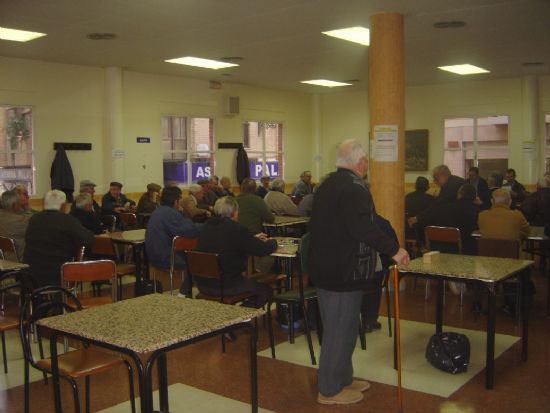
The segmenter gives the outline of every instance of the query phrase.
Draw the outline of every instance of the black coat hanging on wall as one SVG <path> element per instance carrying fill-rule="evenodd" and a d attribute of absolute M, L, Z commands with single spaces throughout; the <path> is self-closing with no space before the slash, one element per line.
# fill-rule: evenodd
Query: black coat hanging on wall
<path fill-rule="evenodd" d="M 65 193 L 67 197 L 67 202 L 73 202 L 74 182 L 74 178 L 72 168 L 63 146 L 64 145 L 57 145 L 56 154 L 52 165 L 50 174 L 51 182 L 51 189 L 58 189 Z"/>
<path fill-rule="evenodd" d="M 250 177 L 250 173 L 249 162 L 248 157 L 243 145 L 240 145 L 237 151 L 236 166 L 236 170 L 237 180 L 240 185 L 244 179 Z"/>

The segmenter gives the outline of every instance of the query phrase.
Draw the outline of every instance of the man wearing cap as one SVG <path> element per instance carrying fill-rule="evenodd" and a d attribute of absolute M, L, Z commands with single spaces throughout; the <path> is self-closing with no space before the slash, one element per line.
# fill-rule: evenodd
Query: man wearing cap
<path fill-rule="evenodd" d="M 80 189 L 79 190 L 81 194 L 86 193 L 90 194 L 92 201 L 92 211 L 95 216 L 99 222 L 101 222 L 102 216 L 102 212 L 101 208 L 94 198 L 96 184 L 93 181 L 86 179 L 81 180 L 79 185 Z M 70 212 L 73 213 L 76 207 L 76 196 L 75 201 L 72 203 Z"/>
<path fill-rule="evenodd" d="M 138 202 L 136 213 L 151 213 L 160 205 L 159 200 L 160 196 L 161 186 L 155 183 L 151 183 L 147 185 L 147 192 L 142 195 Z"/>
<path fill-rule="evenodd" d="M 120 212 L 127 212 L 133 210 L 135 206 L 135 202 L 127 197 L 121 193 L 122 184 L 118 182 L 111 182 L 109 192 L 104 195 L 102 199 L 102 214 L 108 214 L 117 216 Z"/>

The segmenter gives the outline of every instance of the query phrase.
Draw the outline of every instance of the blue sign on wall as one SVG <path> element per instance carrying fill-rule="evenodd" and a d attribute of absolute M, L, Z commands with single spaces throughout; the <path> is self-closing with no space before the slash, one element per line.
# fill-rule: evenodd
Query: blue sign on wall
<path fill-rule="evenodd" d="M 266 162 L 265 166 L 264 168 L 263 162 L 250 161 L 249 163 L 250 173 L 250 177 L 254 179 L 259 179 L 265 175 L 271 177 L 279 177 L 279 162 L 276 161 L 272 162 Z"/>
<path fill-rule="evenodd" d="M 165 182 L 173 181 L 181 183 L 187 183 L 187 162 L 176 161 L 172 162 L 168 161 L 164 161 L 163 165 L 164 181 Z M 192 183 L 202 179 L 206 179 L 210 177 L 212 173 L 211 165 L 207 162 L 195 162 L 191 164 L 192 178 Z"/>

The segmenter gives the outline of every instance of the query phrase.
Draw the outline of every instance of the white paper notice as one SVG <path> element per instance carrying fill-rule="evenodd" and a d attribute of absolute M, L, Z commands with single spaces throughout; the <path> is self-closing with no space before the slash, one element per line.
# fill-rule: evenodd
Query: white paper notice
<path fill-rule="evenodd" d="M 374 128 L 374 135 L 372 152 L 371 159 L 381 162 L 396 162 L 398 159 L 398 125 L 376 125 Z"/>
<path fill-rule="evenodd" d="M 123 149 L 112 149 L 112 159 L 124 159 L 125 155 L 125 150 Z"/>

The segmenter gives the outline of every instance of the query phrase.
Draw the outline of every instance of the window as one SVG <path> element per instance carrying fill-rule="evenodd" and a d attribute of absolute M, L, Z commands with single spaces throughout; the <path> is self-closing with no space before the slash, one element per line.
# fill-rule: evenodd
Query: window
<path fill-rule="evenodd" d="M 258 179 L 265 175 L 272 177 L 283 177 L 283 123 L 250 121 L 244 123 L 244 146 L 248 154 L 250 171 L 250 176 L 254 179 Z"/>
<path fill-rule="evenodd" d="M 214 151 L 213 118 L 198 118 L 178 116 L 162 116 L 162 140 L 163 162 L 164 183 L 175 182 L 179 184 L 188 185 L 209 177 L 214 173 Z"/>
<path fill-rule="evenodd" d="M 11 189 L 19 184 L 23 184 L 27 186 L 29 194 L 35 194 L 34 182 L 33 149 L 32 108 L 26 107 L 0 106 L 0 192 Z"/>
<path fill-rule="evenodd" d="M 550 114 L 546 114 L 545 117 L 545 147 L 544 151 L 545 165 L 545 171 L 546 173 L 550 173 Z"/>
<path fill-rule="evenodd" d="M 504 172 L 508 167 L 508 130 L 509 116 L 491 116 L 485 117 L 451 118 L 444 120 L 445 133 L 444 162 L 450 169 L 453 174 L 463 177 L 467 177 L 467 172 L 470 167 L 475 166 L 479 168 L 481 176 L 487 177 L 491 172 L 498 171 Z"/>

